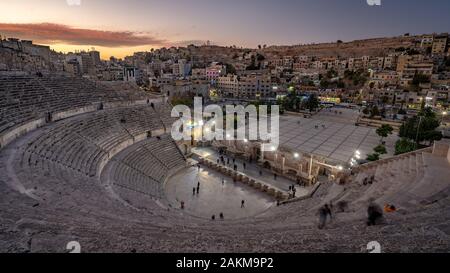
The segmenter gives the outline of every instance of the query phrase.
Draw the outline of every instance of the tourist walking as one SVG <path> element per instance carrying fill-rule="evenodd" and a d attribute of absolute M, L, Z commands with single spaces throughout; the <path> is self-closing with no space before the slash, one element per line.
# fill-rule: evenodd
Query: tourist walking
<path fill-rule="evenodd" d="M 328 205 L 329 204 L 325 204 L 324 206 L 319 209 L 319 224 L 318 228 L 321 229 L 322 229 L 325 227 L 328 216 L 330 217 L 330 221 L 332 219 L 332 215 L 331 210 Z"/>
<path fill-rule="evenodd" d="M 241 203 L 241 208 L 245 208 L 245 200 L 242 200 Z"/>
<path fill-rule="evenodd" d="M 383 217 L 383 211 L 380 206 L 373 201 L 371 201 L 368 207 L 367 214 L 368 214 L 368 218 L 367 225 L 370 226 L 379 224 Z"/>

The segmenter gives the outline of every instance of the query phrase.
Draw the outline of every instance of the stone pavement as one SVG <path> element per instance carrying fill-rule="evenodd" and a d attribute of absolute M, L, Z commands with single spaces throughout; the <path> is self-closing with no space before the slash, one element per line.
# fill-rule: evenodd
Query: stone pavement
<path fill-rule="evenodd" d="M 184 212 L 202 218 L 211 219 L 212 215 L 216 215 L 216 221 L 220 221 L 219 214 L 223 213 L 226 220 L 232 220 L 245 218 L 257 215 L 265 211 L 275 205 L 275 200 L 265 194 L 240 183 L 233 183 L 232 179 L 212 170 L 201 168 L 200 173 L 196 167 L 191 167 L 176 173 L 166 184 L 165 190 L 167 199 L 173 207 L 179 208 L 182 200 L 185 204 Z M 197 187 L 197 182 L 200 182 L 200 189 L 199 194 L 193 194 L 193 189 Z M 245 207 L 241 209 L 241 201 L 245 199 Z M 222 185 L 222 179 L 226 181 Z"/>
<path fill-rule="evenodd" d="M 236 158 L 236 164 L 238 167 L 238 171 L 244 173 L 250 177 L 263 182 L 267 184 L 272 185 L 281 190 L 287 192 L 289 191 L 289 187 L 296 184 L 295 182 L 286 178 L 278 176 L 276 180 L 274 179 L 274 175 L 269 171 L 261 167 L 254 163 L 250 164 L 246 161 L 246 170 L 243 167 L 244 160 Z M 202 147 L 193 149 L 194 154 L 207 158 L 215 162 L 219 157 L 218 152 L 211 148 L 206 147 Z M 296 195 L 297 197 L 305 195 L 309 192 L 309 188 L 299 187 L 301 186 L 296 185 L 297 192 Z M 233 168 L 232 158 L 230 158 L 230 165 L 227 167 Z M 259 171 L 262 170 L 262 176 L 260 176 Z M 225 158 L 226 162 L 228 160 Z"/>

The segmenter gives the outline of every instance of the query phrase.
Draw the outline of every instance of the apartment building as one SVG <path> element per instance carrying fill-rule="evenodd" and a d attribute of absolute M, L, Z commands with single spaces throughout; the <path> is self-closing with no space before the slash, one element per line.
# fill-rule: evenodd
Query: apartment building
<path fill-rule="evenodd" d="M 222 96 L 227 97 L 236 97 L 239 91 L 239 77 L 235 75 L 230 75 L 230 74 L 226 76 L 219 77 L 217 83 L 217 87 Z"/>
<path fill-rule="evenodd" d="M 270 98 L 276 96 L 276 92 L 270 76 L 266 75 L 257 75 L 256 74 L 243 76 L 229 75 L 223 77 L 219 77 L 217 85 L 218 90 L 222 93 L 223 96 L 237 98 L 247 99 Z"/>
<path fill-rule="evenodd" d="M 432 54 L 442 54 L 446 52 L 447 52 L 448 38 L 448 34 L 442 34 L 444 35 L 435 36 L 433 40 L 432 49 Z"/>
<path fill-rule="evenodd" d="M 206 77 L 209 82 L 213 85 L 217 84 L 217 82 L 218 78 L 227 74 L 226 67 L 226 66 L 217 63 L 213 63 L 208 67 L 206 69 Z"/>
<path fill-rule="evenodd" d="M 421 44 L 421 48 L 431 48 L 433 46 L 434 36 L 435 35 L 423 35 L 422 37 Z"/>
<path fill-rule="evenodd" d="M 372 80 L 370 81 L 375 83 L 375 87 L 379 88 L 388 85 L 397 85 L 399 82 L 400 77 L 398 73 L 395 71 L 372 71 L 371 76 L 370 74 L 371 79 Z"/>

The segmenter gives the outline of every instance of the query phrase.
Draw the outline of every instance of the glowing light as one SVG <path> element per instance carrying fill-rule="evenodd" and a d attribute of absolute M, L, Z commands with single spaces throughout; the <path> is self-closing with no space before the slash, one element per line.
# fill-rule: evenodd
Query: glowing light
<path fill-rule="evenodd" d="M 441 114 L 443 115 L 444 115 L 444 116 L 448 114 L 449 113 L 445 111 Z"/>
<path fill-rule="evenodd" d="M 299 158 L 300 155 L 298 153 L 294 153 L 294 158 Z"/>
<path fill-rule="evenodd" d="M 337 169 L 341 171 L 343 170 L 343 166 L 337 166 Z"/>
<path fill-rule="evenodd" d="M 274 146 L 272 146 L 271 149 L 272 151 L 276 151 L 276 147 Z"/>
<path fill-rule="evenodd" d="M 248 139 L 244 139 L 244 142 L 247 143 L 248 143 Z"/>

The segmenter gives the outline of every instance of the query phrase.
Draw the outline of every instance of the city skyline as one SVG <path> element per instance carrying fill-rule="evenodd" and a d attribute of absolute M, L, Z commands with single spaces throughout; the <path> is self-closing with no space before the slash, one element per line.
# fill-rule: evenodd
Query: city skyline
<path fill-rule="evenodd" d="M 418 34 L 449 31 L 450 19 L 444 13 L 450 9 L 450 4 L 439 1 L 382 1 L 382 6 L 369 6 L 365 0 L 332 1 L 321 0 L 317 1 L 306 0 L 302 1 L 286 0 L 282 1 L 250 0 L 238 4 L 233 0 L 223 2 L 198 0 L 176 1 L 124 1 L 120 0 L 106 1 L 94 1 L 82 0 L 80 6 L 69 6 L 65 0 L 28 1 L 23 0 L 11 2 L 0 1 L 0 9 L 4 11 L 0 25 L 0 34 L 4 36 L 31 39 L 38 43 L 48 45 L 57 51 L 67 52 L 78 50 L 87 50 L 94 47 L 102 53 L 102 58 L 106 59 L 112 56 L 123 57 L 139 51 L 148 51 L 152 48 L 156 48 L 194 44 L 203 44 L 207 41 L 223 46 L 233 45 L 254 48 L 260 44 L 275 45 L 290 45 L 306 43 L 332 42 L 338 40 L 348 41 L 376 37 L 397 36 L 405 33 Z"/>

